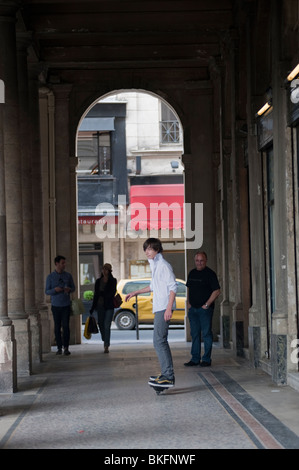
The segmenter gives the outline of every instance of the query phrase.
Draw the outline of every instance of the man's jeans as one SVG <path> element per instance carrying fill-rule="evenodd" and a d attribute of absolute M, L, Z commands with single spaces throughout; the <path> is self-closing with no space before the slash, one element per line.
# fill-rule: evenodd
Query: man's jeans
<path fill-rule="evenodd" d="M 211 354 L 212 350 L 213 336 L 211 328 L 212 324 L 213 309 L 209 308 L 207 309 L 191 307 L 188 312 L 188 316 L 190 323 L 191 334 L 192 340 L 191 353 L 192 357 L 191 360 L 196 363 L 199 363 L 201 359 L 201 334 L 202 334 L 204 345 L 204 354 L 202 358 L 202 361 L 209 363 L 211 362 Z"/>
<path fill-rule="evenodd" d="M 171 351 L 168 342 L 168 335 L 169 321 L 166 322 L 164 319 L 165 310 L 155 313 L 154 322 L 154 327 L 153 342 L 160 364 L 161 370 L 161 374 L 167 378 L 173 380 L 174 376 L 173 364 Z"/>
<path fill-rule="evenodd" d="M 62 349 L 62 344 L 66 350 L 69 346 L 70 332 L 69 326 L 70 310 L 70 306 L 58 307 L 52 306 L 51 308 L 53 313 L 55 337 L 56 343 L 58 349 Z M 63 330 L 63 341 L 61 335 L 61 325 Z"/>
<path fill-rule="evenodd" d="M 113 309 L 109 309 L 105 310 L 103 307 L 99 307 L 97 311 L 98 315 L 98 323 L 103 343 L 104 342 L 104 347 L 109 347 L 110 345 L 111 329 L 111 324 L 113 316 L 114 311 Z"/>

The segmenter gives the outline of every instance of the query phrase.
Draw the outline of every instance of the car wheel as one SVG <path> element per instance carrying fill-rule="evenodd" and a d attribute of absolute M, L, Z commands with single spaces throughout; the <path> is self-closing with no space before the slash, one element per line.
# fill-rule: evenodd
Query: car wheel
<path fill-rule="evenodd" d="M 124 310 L 117 314 L 117 315 L 115 319 L 115 323 L 118 329 L 125 330 L 131 330 L 135 328 L 136 321 L 135 316 L 134 314 L 127 310 Z"/>

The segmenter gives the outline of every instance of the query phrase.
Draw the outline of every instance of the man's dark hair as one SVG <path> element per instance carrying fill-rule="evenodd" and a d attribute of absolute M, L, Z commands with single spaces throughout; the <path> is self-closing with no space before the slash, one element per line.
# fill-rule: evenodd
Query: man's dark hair
<path fill-rule="evenodd" d="M 163 250 L 162 245 L 160 240 L 156 238 L 149 238 L 144 242 L 143 247 L 144 252 L 148 247 L 149 247 L 153 249 L 155 251 L 159 253 L 161 253 Z"/>
<path fill-rule="evenodd" d="M 55 257 L 54 262 L 55 264 L 61 262 L 59 261 L 64 260 L 67 259 L 63 256 L 59 255 Z"/>

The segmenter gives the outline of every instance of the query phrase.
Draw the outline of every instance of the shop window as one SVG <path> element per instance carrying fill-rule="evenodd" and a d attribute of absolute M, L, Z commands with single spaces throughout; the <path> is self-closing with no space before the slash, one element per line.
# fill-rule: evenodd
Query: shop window
<path fill-rule="evenodd" d="M 79 272 L 80 294 L 80 299 L 85 299 L 84 293 L 87 291 L 91 291 L 94 292 L 94 287 L 96 279 L 100 277 L 101 269 L 102 264 L 103 266 L 103 261 L 102 244 L 80 244 L 79 251 Z"/>
<path fill-rule="evenodd" d="M 77 152 L 79 159 L 78 175 L 91 175 L 106 176 L 112 174 L 111 153 L 110 132 L 101 132 L 81 131 L 78 133 Z"/>

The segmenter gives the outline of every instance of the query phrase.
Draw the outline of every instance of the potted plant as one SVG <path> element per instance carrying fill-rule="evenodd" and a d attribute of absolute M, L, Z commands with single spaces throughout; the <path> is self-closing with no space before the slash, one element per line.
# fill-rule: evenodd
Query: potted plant
<path fill-rule="evenodd" d="M 86 301 L 91 301 L 93 300 L 94 292 L 90 290 L 86 290 L 88 291 L 85 291 L 83 295 L 83 299 Z"/>

